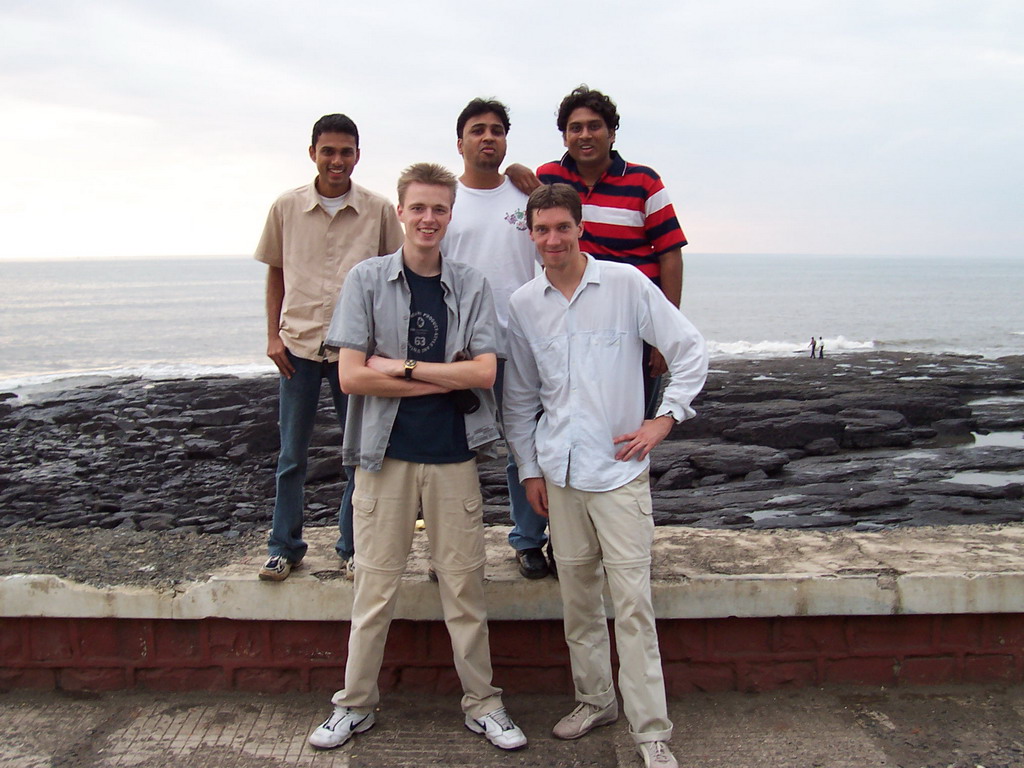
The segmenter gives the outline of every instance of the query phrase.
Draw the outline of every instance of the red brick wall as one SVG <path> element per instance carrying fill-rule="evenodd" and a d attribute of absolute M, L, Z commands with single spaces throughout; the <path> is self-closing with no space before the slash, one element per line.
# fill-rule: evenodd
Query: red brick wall
<path fill-rule="evenodd" d="M 1021 682 L 1024 677 L 1024 614 L 991 615 L 769 618 L 747 619 L 665 620 L 658 622 L 663 662 L 670 696 L 697 691 L 755 691 L 828 684 L 932 684 L 958 682 Z M 23 688 L 106 690 L 136 687 L 161 690 L 332 691 L 342 687 L 348 626 L 345 622 L 290 622 L 280 621 L 0 618 L 0 689 Z M 560 621 L 491 621 L 491 644 L 496 684 L 513 693 L 571 691 L 567 652 Z M 381 675 L 382 690 L 453 692 L 461 690 L 452 667 L 450 645 L 443 623 L 398 621 L 392 625 Z"/>

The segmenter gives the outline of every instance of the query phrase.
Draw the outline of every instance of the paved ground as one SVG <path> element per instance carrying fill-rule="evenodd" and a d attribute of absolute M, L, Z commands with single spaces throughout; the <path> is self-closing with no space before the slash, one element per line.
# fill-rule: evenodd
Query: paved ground
<path fill-rule="evenodd" d="M 305 737 L 329 710 L 317 697 L 195 693 L 163 694 L 129 692 L 100 694 L 33 693 L 20 691 L 0 694 L 0 768 L 273 768 L 294 766 L 372 768 L 443 766 L 448 768 L 533 767 L 637 768 L 643 764 L 632 751 L 624 720 L 576 742 L 559 742 L 548 736 L 551 725 L 572 703 L 563 696 L 514 696 L 507 700 L 513 714 L 532 741 L 528 749 L 513 753 L 501 753 L 463 727 L 456 696 L 388 696 L 376 727 L 339 750 L 318 752 L 305 745 Z M 763 694 L 696 694 L 670 702 L 676 729 L 673 745 L 681 765 L 697 768 L 1003 768 L 1024 766 L 1024 687 L 960 686 L 953 688 L 839 688 Z"/>

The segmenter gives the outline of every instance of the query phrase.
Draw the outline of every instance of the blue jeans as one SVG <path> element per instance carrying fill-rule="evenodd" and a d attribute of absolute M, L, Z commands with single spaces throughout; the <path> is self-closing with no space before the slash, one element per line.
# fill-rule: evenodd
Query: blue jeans
<path fill-rule="evenodd" d="M 509 450 L 506 472 L 510 505 L 510 515 L 514 526 L 508 536 L 509 543 L 516 551 L 534 548 L 542 548 L 546 543 L 548 538 L 546 532 L 548 520 L 534 511 L 527 499 L 526 492 L 519 479 L 518 468 L 513 455 Z M 502 412 L 505 359 L 499 359 L 494 391 L 500 419 Z"/>
<path fill-rule="evenodd" d="M 313 431 L 323 378 L 327 378 L 340 426 L 344 429 L 348 397 L 342 392 L 338 381 L 337 364 L 299 358 L 288 352 L 288 359 L 296 369 L 291 378 L 280 377 L 279 403 L 280 451 L 276 477 L 276 496 L 271 533 L 268 544 L 270 555 L 282 555 L 294 564 L 305 556 L 307 544 L 302 540 L 304 489 L 308 460 L 308 450 Z M 339 538 L 335 546 L 339 556 L 346 559 L 353 556 L 352 503 L 354 467 L 344 467 L 348 481 L 342 498 L 339 517 Z"/>

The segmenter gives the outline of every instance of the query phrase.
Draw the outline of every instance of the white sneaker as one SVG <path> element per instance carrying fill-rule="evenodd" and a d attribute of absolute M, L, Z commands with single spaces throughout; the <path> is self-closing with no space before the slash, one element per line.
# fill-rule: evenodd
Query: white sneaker
<path fill-rule="evenodd" d="M 637 745 L 637 751 L 643 759 L 646 768 L 678 768 L 678 764 L 668 747 L 666 742 L 662 741 L 654 741 L 652 742 L 643 742 Z"/>
<path fill-rule="evenodd" d="M 308 739 L 309 744 L 320 749 L 329 749 L 339 747 L 348 741 L 354 733 L 361 733 L 370 729 L 375 723 L 375 716 L 373 712 L 362 714 L 354 712 L 351 708 L 336 706 L 334 711 L 328 719 L 311 733 Z"/>
<path fill-rule="evenodd" d="M 260 580 L 273 581 L 282 581 L 286 579 L 292 570 L 299 568 L 301 564 L 301 560 L 294 562 L 289 561 L 284 555 L 271 555 L 261 569 L 258 574 Z"/>
<path fill-rule="evenodd" d="M 466 715 L 465 724 L 468 729 L 475 733 L 484 735 L 494 746 L 506 750 L 514 750 L 527 746 L 527 740 L 521 729 L 515 725 L 503 707 L 489 713 L 478 719 Z"/>

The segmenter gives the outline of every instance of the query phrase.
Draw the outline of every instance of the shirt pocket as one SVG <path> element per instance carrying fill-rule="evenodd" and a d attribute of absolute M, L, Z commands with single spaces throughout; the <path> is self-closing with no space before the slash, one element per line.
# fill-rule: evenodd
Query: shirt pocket
<path fill-rule="evenodd" d="M 530 341 L 531 349 L 542 381 L 558 381 L 567 377 L 569 373 L 569 350 L 568 337 L 564 335 L 542 338 Z"/>
<path fill-rule="evenodd" d="M 625 362 L 623 358 L 624 350 L 623 338 L 625 333 L 615 330 L 595 330 L 582 335 L 577 350 L 577 369 L 584 373 L 590 381 L 601 381 L 607 378 L 607 374 L 612 371 L 617 371 Z"/>

